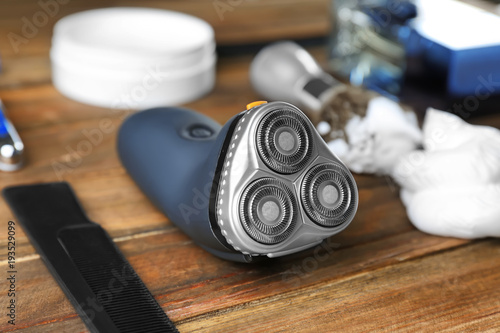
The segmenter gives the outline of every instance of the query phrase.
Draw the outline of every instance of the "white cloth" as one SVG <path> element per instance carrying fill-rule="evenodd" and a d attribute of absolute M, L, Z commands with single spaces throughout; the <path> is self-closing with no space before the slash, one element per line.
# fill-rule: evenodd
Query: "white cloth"
<path fill-rule="evenodd" d="M 391 174 L 393 169 L 400 157 L 414 150 L 420 145 L 422 137 L 415 114 L 411 112 L 404 111 L 396 102 L 384 97 L 376 97 L 369 102 L 365 118 L 356 116 L 349 120 L 345 129 L 348 138 L 348 142 L 342 139 L 337 139 L 328 143 L 330 150 L 336 154 L 351 170 L 358 173 Z"/>
<path fill-rule="evenodd" d="M 406 208 L 410 220 L 419 230 L 438 235 L 471 239 L 491 236 L 500 237 L 500 130 L 491 127 L 470 125 L 451 113 L 428 109 L 424 123 L 423 132 L 423 142 L 424 150 L 411 152 L 399 160 L 392 175 L 401 187 L 401 196 Z"/>

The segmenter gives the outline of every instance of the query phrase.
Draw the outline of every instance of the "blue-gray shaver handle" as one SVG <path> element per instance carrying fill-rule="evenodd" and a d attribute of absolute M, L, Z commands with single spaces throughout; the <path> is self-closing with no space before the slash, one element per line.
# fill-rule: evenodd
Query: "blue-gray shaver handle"
<path fill-rule="evenodd" d="M 220 236 L 210 222 L 210 202 L 214 178 L 217 179 L 216 171 L 219 158 L 227 134 L 234 120 L 229 122 L 223 127 L 209 118 L 193 111 L 179 108 L 156 108 L 136 113 L 127 119 L 121 127 L 118 138 L 118 152 L 123 164 L 131 176 L 151 201 L 167 215 L 170 220 L 180 228 L 198 244 L 215 255 L 234 261 L 249 261 L 244 255 L 231 248 Z"/>

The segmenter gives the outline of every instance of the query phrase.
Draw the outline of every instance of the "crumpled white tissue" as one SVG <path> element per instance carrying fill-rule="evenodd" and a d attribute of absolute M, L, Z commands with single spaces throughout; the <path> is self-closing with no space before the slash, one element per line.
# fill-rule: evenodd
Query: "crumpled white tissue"
<path fill-rule="evenodd" d="M 342 139 L 333 140 L 328 143 L 329 148 L 353 171 L 358 173 L 391 174 L 394 167 L 400 157 L 413 150 L 421 144 L 422 136 L 415 114 L 411 112 L 404 111 L 399 104 L 385 97 L 377 97 L 370 100 L 365 117 L 355 116 L 348 121 L 345 130 L 348 142 Z"/>
<path fill-rule="evenodd" d="M 491 127 L 470 125 L 455 115 L 429 108 L 424 121 L 423 134 L 423 150 L 412 152 L 401 158 L 395 168 L 392 176 L 401 187 L 401 196 L 411 222 L 420 230 L 431 234 L 471 239 L 491 236 L 500 238 L 500 130 Z"/>

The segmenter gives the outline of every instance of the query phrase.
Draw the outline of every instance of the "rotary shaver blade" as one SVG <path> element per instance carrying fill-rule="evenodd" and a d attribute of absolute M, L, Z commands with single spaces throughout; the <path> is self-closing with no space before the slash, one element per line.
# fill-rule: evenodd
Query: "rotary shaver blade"
<path fill-rule="evenodd" d="M 273 102 L 254 107 L 247 111 L 238 119 L 231 137 L 218 184 L 218 190 L 216 203 L 217 223 L 228 244 L 238 251 L 252 255 L 266 255 L 270 257 L 285 255 L 313 246 L 326 238 L 343 230 L 353 219 L 357 206 L 357 189 L 352 175 L 337 157 L 332 154 L 309 120 L 298 108 L 283 102 Z"/>
<path fill-rule="evenodd" d="M 296 199 L 288 187 L 281 181 L 271 178 L 261 178 L 251 183 L 245 190 L 240 201 L 240 218 L 246 232 L 255 240 L 264 244 L 276 244 L 286 240 L 293 231 L 297 220 L 297 206 Z"/>
<path fill-rule="evenodd" d="M 354 184 L 351 179 L 342 166 L 336 163 L 326 163 L 317 165 L 310 169 L 307 173 L 302 183 L 301 194 L 301 200 L 304 208 L 308 216 L 317 224 L 327 227 L 335 227 L 347 221 L 355 212 L 353 211 L 356 205 L 354 201 L 358 199 L 352 196 L 354 189 Z"/>
<path fill-rule="evenodd" d="M 256 138 L 258 151 L 262 159 L 266 164 L 270 168 L 278 173 L 289 174 L 297 172 L 305 166 L 311 156 L 312 147 L 313 143 L 310 126 L 304 116 L 299 114 L 291 108 L 284 107 L 268 114 L 263 118 L 259 125 Z"/>

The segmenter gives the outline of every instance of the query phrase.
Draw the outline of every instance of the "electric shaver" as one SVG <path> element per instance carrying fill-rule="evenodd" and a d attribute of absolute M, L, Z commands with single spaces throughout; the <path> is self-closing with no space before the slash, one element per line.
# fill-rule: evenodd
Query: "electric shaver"
<path fill-rule="evenodd" d="M 260 257 L 277 257 L 294 253 L 315 246 L 325 239 L 345 229 L 351 222 L 357 209 L 358 193 L 353 176 L 343 163 L 330 151 L 307 117 L 295 106 L 282 102 L 254 102 L 222 126 L 205 116 L 190 110 L 178 108 L 155 108 L 134 114 L 125 121 L 120 130 L 118 140 L 118 151 L 123 164 L 131 176 L 146 195 L 168 218 L 201 247 L 219 257 L 233 261 L 250 262 Z"/>

